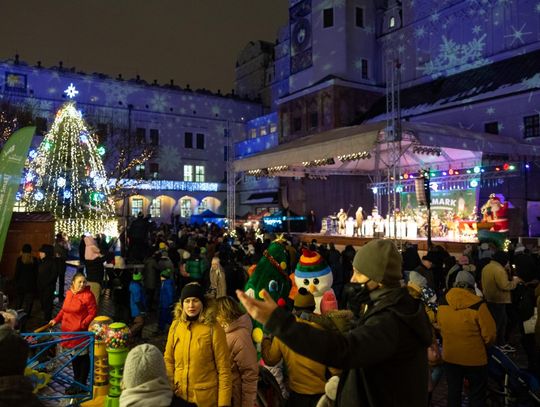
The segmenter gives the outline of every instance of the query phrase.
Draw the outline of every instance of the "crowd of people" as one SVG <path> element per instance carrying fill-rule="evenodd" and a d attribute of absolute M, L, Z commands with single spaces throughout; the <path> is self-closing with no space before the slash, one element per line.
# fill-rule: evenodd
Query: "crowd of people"
<path fill-rule="evenodd" d="M 75 275 L 58 314 L 53 318 L 52 299 L 69 250 L 66 238 L 57 235 L 57 245 L 42 245 L 39 261 L 31 256 L 32 248 L 25 244 L 16 265 L 17 305 L 31 314 L 33 293 L 38 290 L 44 320 L 52 326 L 60 323 L 63 332 L 86 330 L 97 312 L 102 294 L 110 289 L 114 305 L 114 319 L 129 324 L 135 344 L 145 342 L 141 331 L 151 314 L 158 321 L 156 334 L 168 335 L 164 353 L 148 343 L 133 347 L 127 359 L 120 406 L 255 406 L 261 365 L 273 374 L 287 406 L 427 406 L 442 374 L 447 377 L 449 406 L 461 406 L 464 379 L 470 407 L 486 405 L 489 347 L 494 346 L 506 353 L 515 352 L 517 346 L 524 347 L 530 372 L 540 374 L 540 327 L 525 328 L 536 315 L 540 264 L 538 256 L 519 244 L 505 253 L 489 244 L 470 245 L 456 258 L 437 245 L 421 257 L 416 246 L 406 243 L 400 252 L 391 240 L 374 240 L 357 249 L 348 245 L 340 252 L 333 244 L 303 243 L 288 235 L 282 241 L 288 256 L 287 273 L 294 273 L 304 251 L 317 252 L 332 271 L 335 305 L 322 307 L 319 316 L 313 294 L 301 286 L 291 300 L 278 305 L 264 289 L 259 302 L 242 291 L 255 264 L 266 254 L 272 238 L 258 239 L 255 233 L 239 229 L 230 235 L 215 226 L 180 226 L 175 229 L 153 227 L 146 217 L 138 217 L 127 231 L 126 264 L 119 255 L 102 247 L 92 236 L 85 236 L 79 250 L 87 273 Z M 88 355 L 81 354 L 72 362 L 76 383 L 86 384 L 89 370 Z M 264 337 L 252 340 L 252 319 L 264 325 Z M 77 386 L 66 389 L 66 394 L 77 394 Z"/>

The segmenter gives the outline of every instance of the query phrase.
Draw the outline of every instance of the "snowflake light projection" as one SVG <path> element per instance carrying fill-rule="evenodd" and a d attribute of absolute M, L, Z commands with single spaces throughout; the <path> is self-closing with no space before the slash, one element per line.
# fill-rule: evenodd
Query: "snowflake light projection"
<path fill-rule="evenodd" d="M 470 69 L 482 66 L 490 62 L 490 61 L 482 56 L 486 45 L 485 40 L 487 35 L 485 34 L 464 44 L 459 44 L 445 36 L 442 37 L 442 43 L 439 48 L 439 53 L 435 59 L 427 62 L 424 66 L 417 68 L 425 75 L 430 75 L 434 78 L 446 75 L 450 75 Z"/>
<path fill-rule="evenodd" d="M 160 149 L 159 156 L 159 160 L 160 166 L 163 170 L 172 172 L 178 170 L 180 167 L 180 159 L 181 155 L 179 151 L 176 147 L 167 146 Z"/>

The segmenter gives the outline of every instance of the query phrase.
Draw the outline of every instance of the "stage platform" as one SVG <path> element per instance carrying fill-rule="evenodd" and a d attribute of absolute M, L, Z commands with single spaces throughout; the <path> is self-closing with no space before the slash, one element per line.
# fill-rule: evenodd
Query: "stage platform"
<path fill-rule="evenodd" d="M 372 240 L 376 238 L 372 237 L 352 237 L 341 235 L 314 233 L 291 233 L 298 237 L 300 241 L 309 243 L 315 238 L 318 244 L 324 244 L 333 243 L 340 246 L 352 245 L 357 248 Z M 442 238 L 432 238 L 432 244 L 444 247 L 446 251 L 452 254 L 462 254 L 467 244 L 477 245 L 479 241 L 462 242 L 445 240 Z M 408 242 L 418 246 L 419 251 L 423 252 L 427 252 L 427 238 L 418 238 L 416 239 L 397 239 L 396 242 L 404 244 Z M 517 238 L 509 238 L 514 242 L 521 241 L 524 245 L 530 249 L 536 248 L 540 246 L 540 238 L 533 238 L 527 237 Z"/>

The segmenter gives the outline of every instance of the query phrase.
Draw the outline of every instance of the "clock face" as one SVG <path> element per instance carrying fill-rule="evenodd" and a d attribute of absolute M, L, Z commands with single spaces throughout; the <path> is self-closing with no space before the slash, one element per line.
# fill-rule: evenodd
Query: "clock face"
<path fill-rule="evenodd" d="M 305 18 L 300 18 L 296 23 L 294 27 L 292 36 L 293 42 L 294 47 L 299 51 L 303 50 L 310 43 L 311 29 L 309 20 Z"/>

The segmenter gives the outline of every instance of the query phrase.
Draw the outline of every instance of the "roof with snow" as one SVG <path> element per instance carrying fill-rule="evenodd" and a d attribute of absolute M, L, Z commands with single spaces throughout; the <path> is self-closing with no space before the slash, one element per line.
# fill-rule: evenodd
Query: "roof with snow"
<path fill-rule="evenodd" d="M 406 110 L 422 108 L 427 110 L 431 108 L 440 107 L 461 101 L 469 101 L 476 96 L 492 93 L 504 88 L 505 93 L 540 89 L 540 50 L 528 53 L 489 64 L 475 69 L 471 69 L 451 76 L 437 78 L 429 82 L 407 88 L 401 90 L 401 100 L 402 118 L 412 113 Z M 386 113 L 386 97 L 381 97 L 366 114 L 363 119 L 372 119 Z"/>

